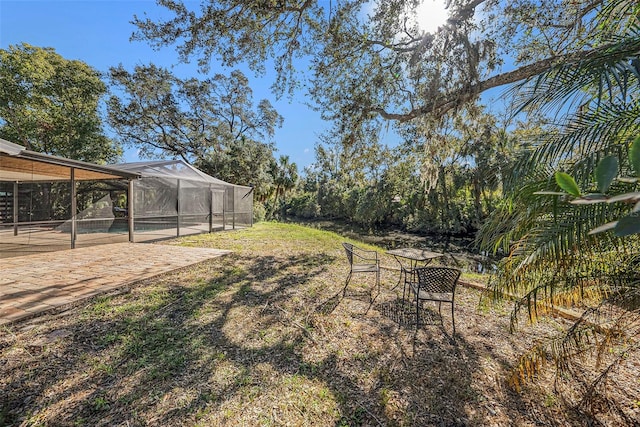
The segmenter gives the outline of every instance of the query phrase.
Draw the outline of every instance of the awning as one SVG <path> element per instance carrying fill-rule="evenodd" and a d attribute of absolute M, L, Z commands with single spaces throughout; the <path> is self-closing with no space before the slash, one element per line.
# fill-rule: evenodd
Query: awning
<path fill-rule="evenodd" d="M 122 170 L 109 166 L 104 166 L 31 151 L 22 146 L 0 139 L 0 181 L 9 182 L 36 182 L 69 181 L 71 174 L 71 169 L 74 168 L 74 177 L 76 181 L 93 180 L 126 179 L 141 177 L 138 173 Z"/>

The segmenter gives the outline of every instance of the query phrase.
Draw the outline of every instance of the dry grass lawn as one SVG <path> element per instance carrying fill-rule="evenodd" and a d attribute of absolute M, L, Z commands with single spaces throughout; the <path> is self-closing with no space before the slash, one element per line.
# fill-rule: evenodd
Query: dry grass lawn
<path fill-rule="evenodd" d="M 0 425 L 25 426 L 437 426 L 583 425 L 586 421 L 564 405 L 554 390 L 551 374 L 517 394 L 505 385 L 505 375 L 520 355 L 537 341 L 567 326 L 561 319 L 547 319 L 513 334 L 508 332 L 510 305 L 482 305 L 477 289 L 459 288 L 456 305 L 457 335 L 451 337 L 451 318 L 447 309 L 440 318 L 434 306 L 426 306 L 423 326 L 416 332 L 412 310 L 401 305 L 401 287 L 393 289 L 398 271 L 384 270 L 382 293 L 372 292 L 373 277 L 356 274 L 344 297 L 342 293 L 347 267 L 339 235 L 294 225 L 261 223 L 247 230 L 188 237 L 168 243 L 231 249 L 233 254 L 137 284 L 126 292 L 97 298 L 64 312 L 16 324 L 0 331 Z M 620 402 L 628 414 L 640 416 L 637 389 Z M 395 267 L 394 260 L 382 254 L 384 266 Z M 603 422 L 620 420 L 604 412 Z M 635 383 L 640 388 L 635 364 Z"/>

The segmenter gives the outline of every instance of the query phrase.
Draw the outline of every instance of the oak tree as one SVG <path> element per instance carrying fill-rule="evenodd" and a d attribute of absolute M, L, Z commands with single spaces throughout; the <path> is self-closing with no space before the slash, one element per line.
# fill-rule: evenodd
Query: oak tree
<path fill-rule="evenodd" d="M 86 161 L 102 163 L 115 161 L 121 153 L 119 146 L 105 135 L 99 109 L 100 102 L 107 89 L 99 72 L 81 61 L 64 59 L 51 48 L 43 48 L 22 44 L 0 50 L 0 136 L 35 151 Z"/>
<path fill-rule="evenodd" d="M 164 68 L 152 64 L 136 66 L 133 72 L 129 72 L 121 65 L 110 69 L 110 77 L 114 92 L 108 102 L 108 115 L 110 124 L 125 143 L 137 147 L 142 155 L 150 157 L 166 155 L 182 158 L 192 163 L 223 152 L 226 146 L 243 138 L 254 139 L 267 139 L 273 137 L 276 127 L 281 126 L 283 120 L 268 100 L 262 100 L 254 105 L 248 80 L 241 71 L 235 70 L 228 76 L 217 74 L 211 78 L 202 80 L 196 78 L 180 79 Z"/>
<path fill-rule="evenodd" d="M 433 116 L 441 116 L 477 99 L 481 92 L 535 76 L 559 63 L 576 63 L 599 55 L 608 48 L 602 36 L 617 32 L 634 19 L 623 4 L 617 19 L 603 23 L 593 18 L 608 2 L 601 0 L 555 0 L 542 2 L 535 0 L 447 0 L 449 18 L 433 33 L 421 29 L 416 16 L 419 0 L 338 0 L 330 2 L 303 0 L 266 1 L 216 0 L 202 1 L 198 10 L 179 0 L 157 0 L 158 4 L 169 10 L 174 17 L 159 22 L 143 17 L 134 17 L 138 29 L 133 38 L 148 41 L 155 47 L 175 45 L 182 60 L 186 61 L 195 58 L 205 70 L 214 59 L 229 67 L 243 61 L 260 74 L 272 59 L 278 74 L 274 87 L 279 94 L 296 89 L 302 81 L 308 84 L 308 93 L 326 118 L 342 121 L 347 129 L 358 128 L 363 122 L 380 119 L 401 123 Z M 296 69 L 301 59 L 309 62 L 309 69 Z"/>

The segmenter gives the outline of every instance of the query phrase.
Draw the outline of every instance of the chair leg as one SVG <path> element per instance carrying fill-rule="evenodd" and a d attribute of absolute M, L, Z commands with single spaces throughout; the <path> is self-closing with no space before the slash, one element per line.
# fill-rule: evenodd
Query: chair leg
<path fill-rule="evenodd" d="M 374 295 L 375 291 L 377 285 L 378 291 L 378 295 L 379 293 L 379 283 L 378 272 L 376 272 L 376 284 L 370 289 L 369 302 L 372 303 L 376 297 L 377 296 Z"/>
<path fill-rule="evenodd" d="M 455 320 L 454 309 L 454 305 L 452 301 L 451 306 L 452 319 L 453 329 L 453 335 L 455 335 Z"/>
<path fill-rule="evenodd" d="M 403 288 L 403 304 L 404 306 L 405 299 L 405 295 L 410 296 L 410 291 L 408 290 L 407 283 L 407 274 L 405 270 L 403 275 L 403 270 L 401 270 L 401 276 L 404 275 Z"/>
<path fill-rule="evenodd" d="M 420 325 L 419 306 L 419 299 L 417 293 L 416 296 L 416 329 L 418 329 Z"/>

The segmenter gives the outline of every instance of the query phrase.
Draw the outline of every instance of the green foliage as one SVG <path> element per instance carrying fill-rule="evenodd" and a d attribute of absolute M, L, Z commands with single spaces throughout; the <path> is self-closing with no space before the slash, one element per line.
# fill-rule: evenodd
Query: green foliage
<path fill-rule="evenodd" d="M 301 218 L 310 219 L 321 217 L 321 206 L 317 202 L 315 194 L 307 193 L 302 194 L 293 196 L 289 202 L 289 211 L 296 216 Z"/>
<path fill-rule="evenodd" d="M 624 356 L 626 343 L 636 340 L 640 332 L 637 326 L 640 312 L 637 295 L 640 284 L 637 263 L 640 248 L 639 221 L 635 209 L 637 180 L 620 175 L 634 169 L 635 142 L 629 149 L 629 142 L 640 133 L 640 106 L 635 96 L 640 88 L 640 71 L 637 60 L 637 52 L 640 45 L 640 28 L 637 24 L 637 4 L 625 1 L 613 1 L 599 10 L 594 19 L 601 32 L 594 37 L 597 54 L 590 54 L 584 60 L 564 62 L 519 86 L 520 111 L 553 109 L 565 117 L 559 126 L 546 128 L 516 164 L 504 203 L 482 229 L 483 248 L 506 253 L 492 285 L 495 297 L 516 296 L 511 325 L 516 326 L 520 312 L 526 312 L 531 321 L 560 305 L 581 309 L 584 313 L 572 326 L 557 337 L 540 343 L 521 359 L 514 374 L 515 383 L 533 379 L 547 360 L 553 360 L 560 374 L 569 371 L 584 378 L 583 388 L 571 392 L 582 400 L 575 404 L 587 408 L 605 389 L 608 376 Z M 598 354 L 599 365 L 585 373 L 575 359 L 586 352 Z M 558 193 L 554 184 L 558 185 L 565 193 Z M 615 233 L 600 233 L 613 228 Z"/>
<path fill-rule="evenodd" d="M 121 148 L 105 136 L 99 110 L 99 103 L 106 90 L 99 72 L 81 61 L 64 59 L 51 48 L 42 48 L 23 44 L 0 50 L 0 137 L 22 145 L 31 150 L 90 162 L 103 163 L 116 161 L 121 153 Z"/>
<path fill-rule="evenodd" d="M 353 221 L 369 228 L 373 228 L 384 223 L 388 216 L 392 211 L 391 206 L 391 198 L 389 194 L 385 194 L 384 190 L 378 187 L 370 187 L 351 191 L 351 196 L 353 207 Z"/>
<path fill-rule="evenodd" d="M 93 409 L 96 411 L 103 411 L 109 409 L 110 405 L 107 399 L 103 396 L 99 396 L 93 399 Z"/>
<path fill-rule="evenodd" d="M 636 211 L 636 213 L 623 217 L 618 220 L 616 225 L 614 229 L 614 232 L 617 236 L 622 237 L 628 236 L 634 234 L 640 234 L 640 216 Z"/>
<path fill-rule="evenodd" d="M 557 171 L 555 175 L 555 178 L 557 185 L 568 193 L 575 196 L 580 196 L 581 192 L 573 177 L 566 173 Z"/>
<path fill-rule="evenodd" d="M 613 180 L 618 174 L 618 160 L 616 156 L 607 156 L 601 160 L 595 170 L 595 178 L 597 185 L 598 191 L 605 194 L 608 190 Z"/>
<path fill-rule="evenodd" d="M 640 177 L 640 135 L 634 141 L 629 151 L 629 160 L 636 174 L 636 175 Z"/>
<path fill-rule="evenodd" d="M 443 132 L 449 132 L 448 138 L 436 147 L 426 135 L 420 135 L 416 129 L 406 135 L 407 143 L 393 148 L 384 147 L 369 139 L 370 134 L 352 134 L 346 146 L 343 134 L 336 132 L 326 133 L 316 148 L 316 163 L 307 171 L 302 186 L 303 194 L 308 194 L 308 199 L 317 201 L 320 209 L 317 216 L 346 219 L 366 228 L 390 226 L 401 227 L 415 232 L 449 234 L 469 234 L 475 231 L 500 199 L 501 181 L 504 168 L 511 160 L 517 140 L 498 129 L 496 118 L 478 106 L 465 110 L 461 117 L 443 124 Z M 452 150 L 456 147 L 462 148 L 459 155 Z M 296 206 L 291 208 L 292 213 L 298 215 Z"/>
<path fill-rule="evenodd" d="M 110 68 L 110 78 L 115 92 L 107 103 L 109 122 L 124 142 L 138 148 L 142 154 L 151 157 L 159 155 L 179 156 L 188 161 L 202 160 L 219 154 L 226 149 L 233 150 L 228 145 L 243 139 L 272 137 L 276 127 L 281 126 L 283 119 L 266 99 L 254 106 L 248 80 L 241 71 L 235 70 L 228 77 L 217 73 L 213 78 L 202 80 L 194 78 L 183 80 L 176 77 L 168 70 L 151 64 L 147 66 L 137 65 L 132 74 L 121 66 Z"/>
<path fill-rule="evenodd" d="M 253 220 L 255 223 L 260 222 L 265 220 L 266 218 L 267 211 L 263 203 L 262 203 L 258 201 L 254 201 L 253 208 Z"/>
<path fill-rule="evenodd" d="M 272 179 L 273 185 L 272 193 L 273 197 L 271 204 L 270 217 L 275 218 L 284 217 L 287 212 L 287 203 L 286 198 L 287 194 L 296 188 L 298 181 L 298 173 L 296 163 L 290 162 L 289 156 L 281 155 L 277 161 L 272 161 L 268 172 Z"/>
<path fill-rule="evenodd" d="M 589 194 L 582 196 L 578 193 L 573 193 L 567 190 L 571 187 L 565 182 L 573 182 L 575 185 L 575 181 L 570 175 L 556 172 L 556 179 L 561 187 L 577 198 L 570 202 L 576 205 L 624 202 L 637 205 L 629 213 L 618 220 L 597 227 L 591 230 L 589 234 L 595 234 L 609 230 L 613 230 L 614 234 L 619 237 L 623 237 L 640 232 L 640 218 L 638 215 L 640 199 L 640 193 L 636 192 L 619 193 L 612 196 L 604 194 Z M 606 193 L 615 177 L 618 173 L 619 162 L 617 157 L 613 156 L 607 156 L 600 161 L 595 169 L 595 174 L 596 184 L 599 191 Z M 632 153 L 636 146 L 640 146 L 640 139 L 636 139 L 632 144 L 630 151 Z M 558 181 L 558 175 L 563 174 L 564 186 Z M 638 180 L 634 179 L 625 178 L 625 180 L 634 183 Z M 631 154 L 628 160 L 633 161 Z"/>
<path fill-rule="evenodd" d="M 474 169 L 466 169 L 453 164 L 441 171 L 442 175 L 438 178 L 441 184 L 432 189 L 426 188 L 417 170 L 410 173 L 405 160 L 399 160 L 394 163 L 387 161 L 386 170 L 377 176 L 357 182 L 347 176 L 344 170 L 334 179 L 329 178 L 329 171 L 315 170 L 307 175 L 305 187 L 309 190 L 298 197 L 306 203 L 291 203 L 289 209 L 292 214 L 307 218 L 313 211 L 315 217 L 322 217 L 346 219 L 366 228 L 375 228 L 387 226 L 398 226 L 414 232 L 450 234 L 471 234 L 483 220 L 500 198 L 498 193 L 475 187 L 469 179 L 469 174 L 475 173 Z M 354 182 L 349 187 L 346 182 Z"/>
<path fill-rule="evenodd" d="M 254 190 L 254 200 L 263 202 L 272 194 L 274 186 L 273 177 L 270 172 L 271 166 L 275 161 L 273 154 L 273 145 L 263 143 L 247 138 L 241 138 L 237 140 L 232 140 L 220 148 L 216 155 L 208 155 L 195 161 L 195 166 L 207 174 L 234 184 L 251 186 Z"/>

